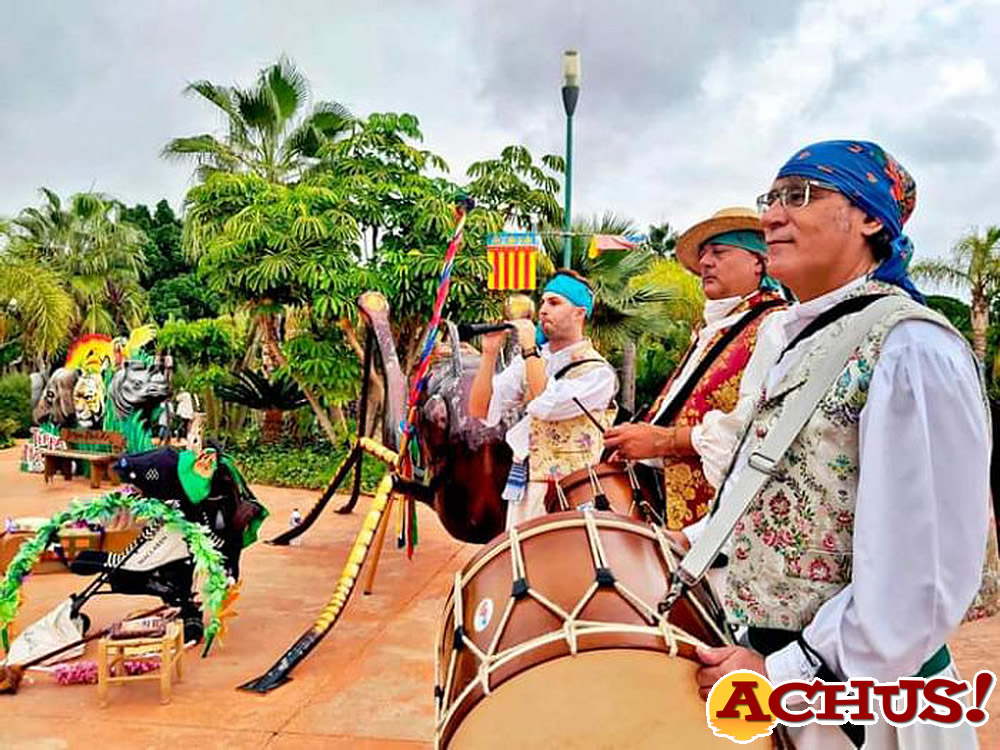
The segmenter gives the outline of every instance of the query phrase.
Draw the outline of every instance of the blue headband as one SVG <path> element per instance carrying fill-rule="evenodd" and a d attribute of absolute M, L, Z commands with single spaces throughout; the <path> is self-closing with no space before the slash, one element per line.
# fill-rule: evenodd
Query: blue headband
<path fill-rule="evenodd" d="M 593 310 L 593 293 L 584 283 L 573 277 L 566 274 L 559 273 L 548 282 L 542 293 L 552 293 L 563 297 L 575 306 L 584 308 L 588 319 L 591 315 Z"/>
<path fill-rule="evenodd" d="M 874 278 L 900 287 L 918 301 L 924 300 L 908 275 L 907 268 L 913 252 L 912 242 L 903 231 L 903 226 L 913 212 L 916 200 L 916 187 L 913 178 L 895 159 L 873 142 L 839 140 L 816 143 L 802 149 L 779 170 L 777 177 L 796 176 L 811 178 L 834 186 L 849 200 L 883 225 L 891 239 L 891 255 L 875 270 Z"/>
<path fill-rule="evenodd" d="M 759 289 L 763 291 L 781 291 L 780 284 L 766 273 L 766 264 L 767 248 L 762 232 L 751 230 L 736 230 L 712 236 L 702 244 L 709 243 L 718 244 L 736 247 L 760 256 L 765 261 L 764 271 L 760 280 Z"/>

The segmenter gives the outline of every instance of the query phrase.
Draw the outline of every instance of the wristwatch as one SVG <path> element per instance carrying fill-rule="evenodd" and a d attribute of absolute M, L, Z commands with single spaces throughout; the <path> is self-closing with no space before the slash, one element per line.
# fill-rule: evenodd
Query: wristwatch
<path fill-rule="evenodd" d="M 522 350 L 522 358 L 526 360 L 531 357 L 540 357 L 540 355 L 537 346 L 534 346 L 526 350 Z"/>

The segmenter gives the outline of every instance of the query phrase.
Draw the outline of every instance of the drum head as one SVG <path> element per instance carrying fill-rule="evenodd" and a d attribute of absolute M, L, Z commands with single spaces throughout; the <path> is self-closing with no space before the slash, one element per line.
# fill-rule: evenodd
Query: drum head
<path fill-rule="evenodd" d="M 543 663 L 507 681 L 479 702 L 464 718 L 444 746 L 454 750 L 510 750 L 514 748 L 657 748 L 732 748 L 731 740 L 715 736 L 707 724 L 705 702 L 699 698 L 695 679 L 696 663 L 657 652 L 628 649 L 612 649 L 585 652 Z M 769 747 L 770 738 L 760 738 L 751 745 Z"/>

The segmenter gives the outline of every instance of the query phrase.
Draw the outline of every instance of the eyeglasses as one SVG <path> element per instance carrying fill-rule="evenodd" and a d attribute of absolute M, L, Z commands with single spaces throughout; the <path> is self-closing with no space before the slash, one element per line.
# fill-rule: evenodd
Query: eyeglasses
<path fill-rule="evenodd" d="M 812 190 L 816 188 L 825 191 L 839 192 L 835 186 L 822 182 L 806 179 L 799 182 L 788 183 L 777 189 L 772 190 L 759 196 L 756 200 L 757 210 L 762 215 L 773 206 L 776 201 L 786 208 L 803 208 L 808 205 L 810 200 L 813 195 Z"/>

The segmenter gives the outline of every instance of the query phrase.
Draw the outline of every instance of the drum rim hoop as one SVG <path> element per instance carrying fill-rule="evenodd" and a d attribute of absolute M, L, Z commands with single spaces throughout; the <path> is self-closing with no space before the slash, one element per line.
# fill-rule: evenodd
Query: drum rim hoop
<path fill-rule="evenodd" d="M 489 692 L 482 692 L 482 681 L 478 678 L 470 681 L 451 703 L 445 705 L 443 696 L 440 710 L 436 711 L 434 730 L 435 745 L 439 747 L 450 739 L 460 722 L 455 721 L 457 713 L 463 718 L 484 699 L 489 697 Z M 487 669 L 488 676 L 514 659 L 546 646 L 564 639 L 563 631 L 551 631 L 504 651 Z M 658 628 L 620 623 L 598 623 L 606 627 L 588 629 L 577 633 L 577 638 L 620 633 L 633 636 L 651 636 L 662 640 L 663 634 Z M 647 646 L 630 644 L 617 647 L 580 648 L 579 653 L 626 650 L 631 651 L 646 651 L 677 659 L 685 659 L 680 654 L 673 656 L 664 648 L 651 648 Z M 490 685 L 490 692 L 537 666 L 561 659 L 577 656 L 567 651 L 529 664 L 527 668 L 508 676 L 502 681 Z M 696 648 L 707 646 L 698 638 L 672 624 L 666 623 L 677 641 Z M 470 700 L 477 689 L 482 693 L 474 699 Z"/>
<path fill-rule="evenodd" d="M 450 725 L 461 707 L 462 717 L 489 694 L 484 693 L 469 703 L 470 698 L 475 691 L 482 688 L 482 681 L 477 678 L 470 681 L 454 700 L 446 705 L 442 696 L 441 709 L 436 712 L 435 737 L 437 742 L 444 742 L 453 734 L 455 727 Z M 487 677 L 513 660 L 545 646 L 565 640 L 564 629 L 546 633 L 499 653 L 487 667 Z M 587 623 L 585 627 L 577 629 L 577 638 L 620 633 L 633 636 L 650 636 L 662 640 L 664 634 L 658 627 L 631 625 L 623 623 Z M 686 658 L 680 656 L 672 657 L 666 649 L 632 645 L 616 647 L 580 648 L 579 652 L 627 650 L 647 651 L 662 654 L 670 658 Z M 678 642 L 694 647 L 709 648 L 701 640 L 670 623 L 664 623 Z M 502 681 L 489 685 L 491 691 L 532 668 L 551 661 L 574 656 L 570 651 L 529 664 L 527 668 L 509 676 Z M 448 686 L 441 686 L 447 691 Z"/>

